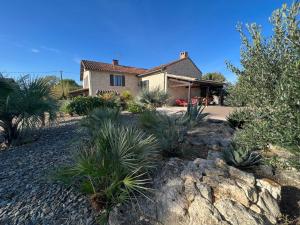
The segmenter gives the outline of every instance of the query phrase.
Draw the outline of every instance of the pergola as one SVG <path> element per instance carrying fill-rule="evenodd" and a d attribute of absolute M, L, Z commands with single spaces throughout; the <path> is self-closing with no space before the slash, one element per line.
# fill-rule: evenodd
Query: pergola
<path fill-rule="evenodd" d="M 206 99 L 206 105 L 208 104 L 207 101 L 209 94 L 211 89 L 216 89 L 220 90 L 220 94 L 221 100 L 223 97 L 223 93 L 222 89 L 223 89 L 225 83 L 211 80 L 201 80 L 194 78 L 185 77 L 174 75 L 168 74 L 168 79 L 169 81 L 173 81 L 174 84 L 173 84 L 168 87 L 172 88 L 181 87 L 186 87 L 188 90 L 188 103 L 192 102 L 191 101 L 191 88 L 199 88 L 200 90 L 200 95 L 202 96 L 204 95 Z M 204 93 L 202 93 L 202 90 L 205 90 Z"/>

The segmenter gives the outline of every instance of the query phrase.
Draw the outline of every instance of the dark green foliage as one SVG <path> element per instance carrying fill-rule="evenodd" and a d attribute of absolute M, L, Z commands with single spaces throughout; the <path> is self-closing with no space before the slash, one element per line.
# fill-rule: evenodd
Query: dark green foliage
<path fill-rule="evenodd" d="M 147 110 L 140 115 L 139 119 L 139 123 L 142 128 L 154 135 L 158 139 L 160 148 L 161 150 L 161 154 L 166 157 L 170 157 L 179 156 L 182 154 L 182 148 L 183 139 L 187 129 L 179 117 L 172 116 L 154 111 Z"/>
<path fill-rule="evenodd" d="M 300 41 L 299 14 L 300 4 L 298 0 L 289 8 L 285 5 L 274 12 L 271 18 L 274 34 L 269 38 L 264 38 L 261 34 L 261 27 L 255 24 L 247 25 L 247 29 L 250 35 L 246 34 L 239 24 L 238 29 L 241 35 L 242 43 L 241 62 L 242 68 L 240 69 L 229 64 L 230 69 L 237 74 L 238 80 L 237 84 L 232 89 L 229 95 L 239 105 L 245 105 L 254 112 L 255 118 L 242 130 L 237 133 L 236 140 L 240 143 L 244 142 L 247 146 L 257 142 L 256 146 L 264 147 L 269 144 L 278 145 L 283 147 L 296 146 L 299 153 L 300 151 L 300 81 Z"/>
<path fill-rule="evenodd" d="M 196 104 L 196 105 L 189 104 L 185 113 L 181 118 L 180 116 L 180 121 L 183 125 L 187 125 L 188 127 L 192 127 L 196 125 L 199 121 L 205 117 L 202 113 L 204 109 L 205 108 L 201 105 Z"/>
<path fill-rule="evenodd" d="M 243 109 L 239 109 L 235 110 L 226 117 L 226 118 L 228 122 L 231 127 L 236 129 L 237 128 L 242 129 L 245 124 L 245 123 L 249 123 L 255 118 L 252 111 L 246 108 Z"/>
<path fill-rule="evenodd" d="M 0 126 L 3 130 L 5 143 L 8 147 L 13 141 L 17 139 L 23 131 L 29 131 L 29 130 L 43 125 L 45 121 L 45 113 L 49 113 L 49 120 L 55 118 L 55 113 L 57 109 L 56 103 L 52 97 L 49 83 L 46 79 L 42 78 L 31 79 L 28 75 L 16 80 L 0 77 L 0 84 L 2 95 L 0 95 Z"/>
<path fill-rule="evenodd" d="M 230 165 L 234 166 L 238 168 L 248 168 L 253 166 L 258 165 L 261 163 L 262 159 L 261 155 L 257 152 L 253 151 L 249 151 L 241 148 L 234 144 L 231 147 L 224 150 L 223 153 L 225 161 Z"/>
<path fill-rule="evenodd" d="M 140 113 L 144 111 L 145 111 L 145 106 L 138 102 L 133 101 L 129 101 L 131 102 L 128 102 L 127 106 L 127 110 L 132 113 Z"/>
<path fill-rule="evenodd" d="M 74 160 L 74 164 L 63 169 L 59 174 L 59 178 L 68 184 L 72 184 L 81 190 L 92 195 L 92 200 L 99 210 L 103 210 L 100 222 L 106 224 L 110 210 L 118 204 L 124 203 L 130 200 L 134 193 L 138 193 L 142 194 L 149 189 L 147 185 L 150 181 L 147 175 L 149 170 L 154 167 L 157 155 L 157 143 L 156 139 L 135 128 L 127 127 L 112 123 L 109 119 L 101 123 L 101 125 L 91 143 L 80 148 Z"/>
<path fill-rule="evenodd" d="M 79 96 L 79 97 L 74 98 L 70 104 L 66 107 L 68 113 L 72 115 L 73 114 L 82 115 L 86 115 L 90 112 L 96 108 L 103 107 L 109 107 L 113 108 L 114 107 L 118 107 L 118 106 L 117 102 L 114 101 L 109 99 L 109 100 L 102 99 L 98 97 L 91 97 L 93 96 L 83 97 Z"/>
<path fill-rule="evenodd" d="M 87 132 L 92 140 L 97 136 L 98 131 L 103 124 L 103 123 L 107 121 L 118 122 L 119 120 L 120 112 L 119 108 L 100 107 L 95 109 L 84 118 L 81 121 L 81 125 Z"/>
<path fill-rule="evenodd" d="M 215 81 L 224 82 L 226 81 L 226 79 L 224 75 L 218 72 L 212 72 L 208 73 L 202 76 L 202 79 L 205 80 L 211 80 Z"/>
<path fill-rule="evenodd" d="M 153 108 L 160 107 L 165 104 L 166 104 L 169 97 L 167 93 L 165 91 L 158 89 L 160 88 L 156 88 L 152 90 L 144 89 L 141 93 L 141 94 L 139 98 L 139 101 L 143 104 L 147 105 L 149 108 Z"/>

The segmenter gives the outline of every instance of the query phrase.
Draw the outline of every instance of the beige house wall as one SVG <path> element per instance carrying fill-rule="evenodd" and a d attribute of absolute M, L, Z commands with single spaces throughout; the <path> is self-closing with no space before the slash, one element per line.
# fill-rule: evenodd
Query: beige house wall
<path fill-rule="evenodd" d="M 168 66 L 166 70 L 167 73 L 169 74 L 180 75 L 195 78 L 201 79 L 202 74 L 200 70 L 196 67 L 189 57 L 188 59 L 183 60 L 176 63 Z"/>
<path fill-rule="evenodd" d="M 121 93 L 126 90 L 129 90 L 133 95 L 137 95 L 140 89 L 138 85 L 139 79 L 136 75 L 130 74 L 113 73 L 109 72 L 89 71 L 90 72 L 89 87 L 89 95 L 95 96 L 98 89 L 99 90 L 113 90 L 117 91 Z M 125 86 L 110 86 L 110 76 L 111 74 L 116 75 L 125 75 Z"/>
<path fill-rule="evenodd" d="M 144 81 L 148 80 L 149 82 L 149 90 L 154 90 L 152 89 L 159 88 L 161 90 L 166 90 L 167 84 L 167 80 L 164 72 L 159 72 L 140 78 L 143 82 Z"/>

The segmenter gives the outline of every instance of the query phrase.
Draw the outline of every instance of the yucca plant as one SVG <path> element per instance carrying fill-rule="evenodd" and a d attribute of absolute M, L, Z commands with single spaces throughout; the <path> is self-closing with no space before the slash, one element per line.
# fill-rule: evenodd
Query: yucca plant
<path fill-rule="evenodd" d="M 74 164 L 60 171 L 59 176 L 63 181 L 78 187 L 83 191 L 92 195 L 93 204 L 99 209 L 103 211 L 101 220 L 104 224 L 107 219 L 109 212 L 115 205 L 126 202 L 131 198 L 133 193 L 139 193 L 144 195 L 145 191 L 149 190 L 148 186 L 149 180 L 148 171 L 154 167 L 157 156 L 157 142 L 155 136 L 147 135 L 137 128 L 127 127 L 113 123 L 109 120 L 105 120 L 100 126 L 94 140 L 90 145 L 86 145 L 80 148 L 74 160 Z"/>
<path fill-rule="evenodd" d="M 231 147 L 224 150 L 223 153 L 225 161 L 230 165 L 231 165 L 238 168 L 248 168 L 258 165 L 262 162 L 262 158 L 260 154 L 258 152 L 254 151 L 245 150 L 232 143 Z"/>
<path fill-rule="evenodd" d="M 161 107 L 162 105 L 166 104 L 169 97 L 168 94 L 164 91 L 157 87 L 158 88 L 156 88 L 152 90 L 144 89 L 141 93 L 139 97 L 139 101 L 144 104 L 148 106 L 151 108 Z"/>
<path fill-rule="evenodd" d="M 1 93 L 4 92 L 4 94 L 0 96 L 0 127 L 3 129 L 5 145 L 10 146 L 13 141 L 18 138 L 21 132 L 25 129 L 39 126 L 44 124 L 44 116 L 46 112 L 49 113 L 49 120 L 55 118 L 55 113 L 57 108 L 56 103 L 51 94 L 50 86 L 47 80 L 43 78 L 38 78 L 32 79 L 28 76 L 24 76 L 17 80 L 9 79 L 1 77 L 0 78 Z"/>
<path fill-rule="evenodd" d="M 189 104 L 187 108 L 187 110 L 183 115 L 183 116 L 179 118 L 179 123 L 181 123 L 184 125 L 188 125 L 186 126 L 192 127 L 196 125 L 199 121 L 205 117 L 206 116 L 201 113 L 203 112 L 204 108 L 200 103 L 200 105 L 196 104 L 195 105 Z"/>

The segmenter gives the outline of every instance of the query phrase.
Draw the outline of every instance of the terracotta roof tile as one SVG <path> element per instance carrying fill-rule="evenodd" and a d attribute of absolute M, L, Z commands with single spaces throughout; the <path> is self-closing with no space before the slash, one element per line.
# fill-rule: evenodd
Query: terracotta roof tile
<path fill-rule="evenodd" d="M 81 63 L 80 79 L 82 80 L 83 76 L 83 69 L 95 71 L 99 71 L 116 72 L 123 73 L 140 74 L 144 73 L 148 70 L 146 69 L 141 68 L 126 66 L 120 65 L 116 65 L 105 63 L 92 61 L 86 60 L 82 60 Z"/>

